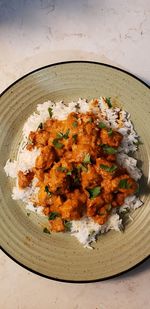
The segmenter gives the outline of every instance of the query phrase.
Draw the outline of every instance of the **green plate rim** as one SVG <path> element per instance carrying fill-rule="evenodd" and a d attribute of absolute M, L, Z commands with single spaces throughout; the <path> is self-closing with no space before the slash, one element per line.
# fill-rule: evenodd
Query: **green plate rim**
<path fill-rule="evenodd" d="M 135 75 L 121 68 L 108 64 L 99 62 L 82 60 L 75 60 L 73 61 L 65 61 L 49 64 L 45 66 L 40 67 L 34 70 L 29 72 L 18 79 L 16 80 L 12 83 L 0 93 L 0 97 L 1 97 L 12 87 L 17 83 L 19 82 L 28 76 L 33 74 L 34 73 L 47 68 L 54 66 L 75 63 L 81 63 L 94 64 L 111 68 L 122 72 L 132 77 L 132 78 L 137 80 L 150 90 L 150 86 L 144 81 Z M 15 262 L 20 266 L 29 271 L 30 271 L 35 274 L 45 278 L 60 282 L 69 283 L 73 283 L 82 284 L 87 283 L 98 282 L 107 280 L 115 278 L 128 272 L 133 270 L 142 264 L 147 260 L 150 258 L 150 255 L 149 255 L 133 266 L 123 271 L 118 273 L 111 276 L 106 277 L 98 279 L 88 280 L 69 280 L 61 279 L 45 275 L 30 268 L 23 264 L 17 260 L 0 246 L 0 248 L 9 258 Z"/>

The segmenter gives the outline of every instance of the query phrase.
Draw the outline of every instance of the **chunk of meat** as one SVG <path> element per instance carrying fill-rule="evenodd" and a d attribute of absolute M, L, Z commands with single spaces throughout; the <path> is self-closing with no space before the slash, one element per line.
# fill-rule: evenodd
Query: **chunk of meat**
<path fill-rule="evenodd" d="M 71 170 L 72 170 L 72 165 L 73 164 L 65 162 L 64 160 L 57 163 L 53 166 L 49 172 L 50 173 L 45 174 L 45 178 L 44 180 L 45 184 L 49 184 L 50 188 L 50 190 L 54 193 L 59 190 L 59 193 L 64 193 L 68 187 L 68 183 L 67 172 Z"/>
<path fill-rule="evenodd" d="M 92 199 L 88 199 L 87 204 L 87 216 L 94 217 L 92 216 L 96 215 L 97 211 L 104 205 L 104 200 L 101 195 L 98 196 Z"/>
<path fill-rule="evenodd" d="M 50 135 L 47 131 L 43 130 L 39 130 L 39 131 L 32 132 L 32 130 L 29 135 L 29 139 L 33 144 L 34 145 L 39 148 L 39 147 L 44 146 L 46 146 L 48 144 L 48 140 Z"/>
<path fill-rule="evenodd" d="M 44 207 L 51 204 L 52 203 L 51 196 L 47 194 L 46 189 L 45 191 L 45 186 L 43 183 L 40 187 L 38 194 L 38 203 L 39 205 Z"/>
<path fill-rule="evenodd" d="M 41 153 L 37 158 L 35 163 L 35 167 L 38 169 L 47 169 L 51 167 L 54 162 L 56 158 L 56 154 L 54 148 L 49 146 L 46 146 L 42 148 Z"/>
<path fill-rule="evenodd" d="M 27 173 L 26 174 L 21 171 L 19 171 L 18 174 L 18 184 L 20 189 L 23 189 L 29 186 L 34 176 L 34 173 L 30 171 Z"/>
<path fill-rule="evenodd" d="M 50 220 L 49 222 L 51 227 L 51 230 L 57 232 L 64 232 L 65 231 L 65 227 L 64 226 L 63 221 L 60 217 L 56 217 L 54 220 Z"/>
<path fill-rule="evenodd" d="M 82 186 L 85 190 L 85 188 L 90 188 L 91 186 L 93 187 L 97 185 L 100 185 L 101 184 L 101 180 L 102 180 L 101 176 L 96 172 L 95 167 L 89 164 L 88 167 L 87 173 L 86 171 L 83 171 L 81 174 L 81 178 Z"/>
<path fill-rule="evenodd" d="M 110 136 L 109 133 L 109 129 L 107 129 L 103 128 L 103 130 L 102 128 L 100 132 L 100 136 L 102 143 L 102 144 L 106 144 L 112 147 L 119 147 L 119 145 L 120 145 L 123 138 L 122 134 L 121 134 L 118 132 L 113 130 L 112 134 Z"/>
<path fill-rule="evenodd" d="M 109 192 L 119 191 L 123 193 L 127 196 L 132 194 L 136 192 L 137 188 L 137 185 L 134 179 L 133 179 L 127 174 L 125 174 L 118 177 L 113 178 L 115 179 L 104 179 L 101 184 L 102 187 L 104 188 L 105 192 Z"/>
<path fill-rule="evenodd" d="M 112 206 L 115 207 L 123 205 L 126 195 L 127 194 L 121 193 L 117 193 L 116 195 L 115 193 L 114 200 L 112 202 Z"/>
<path fill-rule="evenodd" d="M 105 224 L 107 220 L 109 215 L 105 207 L 106 206 L 102 207 L 99 209 L 99 213 L 92 217 L 95 222 L 101 225 Z"/>
<path fill-rule="evenodd" d="M 75 220 L 80 219 L 83 215 L 85 211 L 86 196 L 82 191 L 82 194 L 79 190 L 75 189 L 73 193 L 69 193 L 67 197 L 67 200 L 64 202 L 62 207 L 61 208 L 61 214 L 63 219 L 68 220 Z"/>
<path fill-rule="evenodd" d="M 97 173 L 98 173 L 104 178 L 112 178 L 116 171 L 118 167 L 118 164 L 117 166 L 115 162 L 115 164 L 103 158 L 97 158 L 96 161 L 96 169 Z"/>

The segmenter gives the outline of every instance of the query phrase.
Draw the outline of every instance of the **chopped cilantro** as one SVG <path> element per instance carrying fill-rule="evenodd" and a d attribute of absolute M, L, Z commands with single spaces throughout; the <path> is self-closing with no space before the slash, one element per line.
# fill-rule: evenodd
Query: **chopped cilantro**
<path fill-rule="evenodd" d="M 106 165 L 102 164 L 100 164 L 100 168 L 103 169 L 108 172 L 114 172 L 117 168 L 117 166 L 115 165 L 113 165 L 110 167 Z"/>
<path fill-rule="evenodd" d="M 81 164 L 76 168 L 83 170 L 81 171 L 87 172 L 88 170 L 89 169 L 82 164 Z"/>
<path fill-rule="evenodd" d="M 91 164 L 91 158 L 89 153 L 87 153 L 84 158 L 83 163 L 87 164 Z"/>
<path fill-rule="evenodd" d="M 28 142 L 27 140 L 28 145 L 33 145 L 33 143 L 28 137 Z"/>
<path fill-rule="evenodd" d="M 111 204 L 108 204 L 104 207 L 106 207 L 106 211 L 109 212 L 110 212 L 110 211 L 112 208 Z"/>
<path fill-rule="evenodd" d="M 73 127 L 77 127 L 78 126 L 78 122 L 76 121 L 75 120 L 72 124 Z"/>
<path fill-rule="evenodd" d="M 49 192 L 49 188 L 46 184 L 45 188 L 45 192 L 49 195 L 47 196 L 51 196 L 52 195 L 50 191 Z"/>
<path fill-rule="evenodd" d="M 49 234 L 50 234 L 50 231 L 45 227 L 44 229 L 43 227 L 43 232 Z"/>
<path fill-rule="evenodd" d="M 70 129 L 67 129 L 66 133 L 63 134 L 62 132 L 58 132 L 56 138 L 59 139 L 64 139 L 62 138 L 67 139 L 68 139 L 69 135 Z"/>
<path fill-rule="evenodd" d="M 134 142 L 134 145 L 138 146 L 144 144 L 139 140 L 136 142 Z"/>
<path fill-rule="evenodd" d="M 53 140 L 53 146 L 54 144 L 55 148 L 60 149 L 65 146 L 61 143 L 60 143 L 58 139 L 57 138 Z"/>
<path fill-rule="evenodd" d="M 98 127 L 102 129 L 102 128 L 106 128 L 106 127 L 105 123 L 101 122 L 99 122 Z"/>
<path fill-rule="evenodd" d="M 72 174 L 72 170 L 71 170 L 69 171 L 68 171 L 66 175 L 69 176 L 73 175 Z"/>
<path fill-rule="evenodd" d="M 128 183 L 128 179 L 121 179 L 119 183 L 119 188 L 126 189 L 132 188 L 130 187 L 132 186 Z"/>
<path fill-rule="evenodd" d="M 63 172 L 67 172 L 67 168 L 62 166 L 59 166 L 57 169 L 57 171 Z"/>
<path fill-rule="evenodd" d="M 88 123 L 92 123 L 93 121 L 92 117 L 90 117 L 88 121 Z"/>
<path fill-rule="evenodd" d="M 68 139 L 69 135 L 70 129 L 67 129 L 66 133 L 64 135 L 63 133 L 63 138 L 66 139 Z"/>
<path fill-rule="evenodd" d="M 96 187 L 95 187 L 91 189 L 87 189 L 88 193 L 89 191 L 90 197 L 90 198 L 94 198 L 98 196 L 101 192 L 101 188 L 102 187 L 98 186 Z"/>
<path fill-rule="evenodd" d="M 52 108 L 49 107 L 48 110 L 50 118 L 52 118 L 53 112 Z"/>
<path fill-rule="evenodd" d="M 113 134 L 113 130 L 110 128 L 108 131 L 108 135 L 111 136 Z"/>
<path fill-rule="evenodd" d="M 63 139 L 63 133 L 59 132 L 58 131 L 56 138 L 59 139 Z"/>
<path fill-rule="evenodd" d="M 73 141 L 76 142 L 77 138 L 77 136 L 79 135 L 75 134 L 73 136 L 72 134 Z"/>
<path fill-rule="evenodd" d="M 66 230 L 67 231 L 71 231 L 72 223 L 70 221 L 64 220 L 63 223 Z"/>
<path fill-rule="evenodd" d="M 38 127 L 37 129 L 41 129 L 42 130 L 43 129 L 43 125 L 42 122 L 41 122 Z"/>
<path fill-rule="evenodd" d="M 57 212 L 51 212 L 49 216 L 48 220 L 54 220 L 55 218 L 60 216 L 61 215 Z"/>
<path fill-rule="evenodd" d="M 111 98 L 112 97 L 106 97 L 105 100 L 109 107 L 110 109 L 112 107 Z"/>
<path fill-rule="evenodd" d="M 107 145 L 102 145 L 104 152 L 104 153 L 111 154 L 116 154 L 117 153 L 117 149 Z"/>

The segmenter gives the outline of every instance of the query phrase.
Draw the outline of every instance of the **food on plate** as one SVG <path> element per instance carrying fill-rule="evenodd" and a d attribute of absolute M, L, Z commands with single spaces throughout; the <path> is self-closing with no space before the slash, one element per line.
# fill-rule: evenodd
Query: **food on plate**
<path fill-rule="evenodd" d="M 106 232 L 111 229 L 120 230 L 122 227 L 122 221 L 121 214 L 127 210 L 132 210 L 142 205 L 142 203 L 137 196 L 138 186 L 138 180 L 141 176 L 141 171 L 137 168 L 135 159 L 127 154 L 137 150 L 138 136 L 134 129 L 129 117 L 128 113 L 117 107 L 113 107 L 110 98 L 101 97 L 100 99 L 94 99 L 88 102 L 79 98 L 78 102 L 72 102 L 68 104 L 61 102 L 54 103 L 50 101 L 38 105 L 37 112 L 30 116 L 23 127 L 23 140 L 19 148 L 17 160 L 13 162 L 8 160 L 5 167 L 6 175 L 16 178 L 16 186 L 13 188 L 12 199 L 20 199 L 26 203 L 28 209 L 48 217 L 49 225 L 49 230 L 45 226 L 44 231 L 64 232 L 68 232 L 77 237 L 80 242 L 86 247 L 90 247 L 91 243 L 96 240 L 97 235 Z"/>

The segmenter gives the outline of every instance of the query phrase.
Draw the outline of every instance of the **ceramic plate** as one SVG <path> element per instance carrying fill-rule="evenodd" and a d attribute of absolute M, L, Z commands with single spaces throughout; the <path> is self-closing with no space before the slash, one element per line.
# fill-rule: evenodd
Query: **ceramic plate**
<path fill-rule="evenodd" d="M 104 64 L 89 62 L 76 61 L 50 65 L 34 71 L 21 78 L 3 92 L 0 99 L 0 159 L 1 165 L 0 188 L 1 199 L 0 206 L 0 239 L 2 250 L 10 257 L 21 265 L 30 270 L 43 276 L 57 280 L 72 282 L 90 282 L 109 278 L 130 269 L 149 256 L 150 252 L 150 201 L 148 185 L 148 180 L 150 175 L 149 168 L 150 146 L 150 132 L 149 127 L 150 121 L 150 94 L 148 86 L 141 81 L 130 74 L 117 68 Z M 46 218 L 42 218 L 34 213 L 28 216 L 23 204 L 17 201 L 11 200 L 11 189 L 13 185 L 10 179 L 6 177 L 3 168 L 8 158 L 15 159 L 21 136 L 22 126 L 31 113 L 35 110 L 37 104 L 48 100 L 57 101 L 62 99 L 67 102 L 78 99 L 80 97 L 89 99 L 101 96 L 106 96 L 115 97 L 117 102 L 126 110 L 131 114 L 131 118 L 138 133 L 143 143 L 136 155 L 143 172 L 140 195 L 144 205 L 133 213 L 133 220 L 127 225 L 124 233 L 111 231 L 104 235 L 100 236 L 97 242 L 94 246 L 95 250 L 84 249 L 80 243 L 75 238 L 65 234 L 50 235 L 43 233 L 43 228 L 47 222 Z"/>

